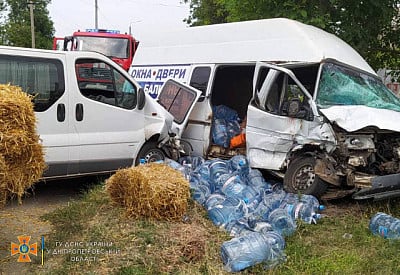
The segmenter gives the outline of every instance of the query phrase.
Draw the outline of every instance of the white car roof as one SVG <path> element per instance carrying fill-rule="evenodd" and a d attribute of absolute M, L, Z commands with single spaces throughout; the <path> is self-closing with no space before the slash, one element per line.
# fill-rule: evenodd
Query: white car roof
<path fill-rule="evenodd" d="M 269 61 L 290 62 L 318 62 L 327 58 L 332 58 L 376 75 L 374 71 L 367 63 L 352 47 L 336 36 L 318 28 L 285 18 L 267 19 L 193 27 L 167 32 L 147 34 L 139 39 L 140 43 L 132 65 L 171 64 L 214 63 L 241 62 Z"/>

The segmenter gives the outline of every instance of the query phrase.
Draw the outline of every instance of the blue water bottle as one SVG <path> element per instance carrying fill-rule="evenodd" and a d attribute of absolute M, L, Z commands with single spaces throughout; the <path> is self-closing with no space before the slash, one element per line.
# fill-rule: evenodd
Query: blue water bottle
<path fill-rule="evenodd" d="M 224 266 L 225 269 L 230 272 L 237 272 L 254 265 L 263 262 L 271 264 L 280 260 L 284 254 L 283 252 L 284 244 L 284 240 L 282 236 L 275 232 L 260 233 L 258 232 L 250 232 L 248 234 L 234 238 L 229 241 L 224 242 L 221 247 L 221 255 Z"/>
<path fill-rule="evenodd" d="M 373 216 L 370 221 L 369 227 L 372 233 L 386 239 L 400 239 L 400 219 L 394 217 L 390 215 L 380 212 L 379 212 Z"/>

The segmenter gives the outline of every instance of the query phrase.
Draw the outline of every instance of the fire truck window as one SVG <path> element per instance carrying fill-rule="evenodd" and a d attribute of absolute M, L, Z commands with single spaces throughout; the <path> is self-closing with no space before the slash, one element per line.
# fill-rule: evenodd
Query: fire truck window
<path fill-rule="evenodd" d="M 65 90 L 64 72 L 62 63 L 58 60 L 54 59 L 31 57 L 25 57 L 6 55 L 0 55 L 0 83 L 5 84 L 9 84 L 19 86 L 27 93 L 33 95 L 34 110 L 37 112 L 41 112 L 45 111 L 57 101 L 63 94 Z"/>

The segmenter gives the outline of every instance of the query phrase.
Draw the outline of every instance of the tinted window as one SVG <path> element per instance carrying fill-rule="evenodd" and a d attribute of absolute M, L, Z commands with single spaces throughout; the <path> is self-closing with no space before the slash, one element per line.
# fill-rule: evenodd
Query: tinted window
<path fill-rule="evenodd" d="M 202 92 L 201 97 L 200 96 L 199 101 L 203 101 L 205 96 L 211 71 L 211 67 L 196 67 L 193 71 L 190 82 L 190 86 L 194 87 Z"/>
<path fill-rule="evenodd" d="M 77 61 L 75 67 L 79 88 L 83 96 L 96 101 L 115 106 L 127 109 L 132 109 L 136 107 L 137 101 L 137 90 L 135 85 L 134 85 L 118 71 L 104 62 L 91 59 L 82 59 Z"/>
<path fill-rule="evenodd" d="M 0 83 L 16 85 L 21 87 L 24 91 L 33 96 L 34 110 L 38 112 L 45 111 L 61 97 L 65 90 L 63 66 L 60 60 L 53 59 L 4 55 L 0 55 Z"/>

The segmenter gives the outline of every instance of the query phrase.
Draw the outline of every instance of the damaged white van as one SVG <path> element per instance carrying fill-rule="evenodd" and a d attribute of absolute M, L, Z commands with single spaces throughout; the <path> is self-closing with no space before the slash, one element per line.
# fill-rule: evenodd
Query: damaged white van
<path fill-rule="evenodd" d="M 288 19 L 278 18 L 189 28 L 168 33 L 159 33 L 152 37 L 143 37 L 129 72 L 149 94 L 163 100 L 158 91 L 167 78 L 173 78 L 200 90 L 202 94 L 189 118 L 189 124 L 182 136 L 192 144 L 195 153 L 210 158 L 216 157 L 227 158 L 240 153 L 246 153 L 252 167 L 266 169 L 282 176 L 286 190 L 311 194 L 328 199 L 351 194 L 356 198 L 379 198 L 400 195 L 400 100 L 385 87 L 374 71 L 356 51 L 337 37 L 317 28 Z M 222 105 L 227 106 L 237 112 L 239 118 L 247 123 L 245 130 L 246 144 L 240 148 L 216 145 L 212 137 L 214 119 L 213 108 Z"/>
<path fill-rule="evenodd" d="M 179 129 L 184 127 L 191 109 L 199 96 L 199 93 L 191 91 L 182 84 L 171 83 L 165 87 L 166 91 L 174 96 L 169 103 L 175 107 L 170 110 L 179 109 L 179 120 L 173 121 L 173 116 L 141 89 L 139 85 L 117 64 L 105 56 L 92 52 L 67 52 L 0 46 L 0 83 L 18 85 L 26 92 L 31 95 L 37 120 L 37 129 L 45 151 L 45 160 L 48 167 L 43 176 L 45 179 L 109 173 L 118 169 L 137 164 L 142 157 L 148 162 L 163 159 L 167 156 L 176 158 L 179 153 Z M 178 105 L 181 101 L 186 105 Z M 184 97 L 185 101 L 180 100 Z"/>

